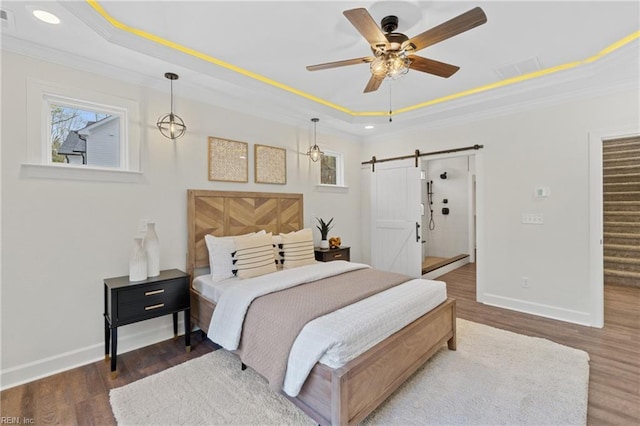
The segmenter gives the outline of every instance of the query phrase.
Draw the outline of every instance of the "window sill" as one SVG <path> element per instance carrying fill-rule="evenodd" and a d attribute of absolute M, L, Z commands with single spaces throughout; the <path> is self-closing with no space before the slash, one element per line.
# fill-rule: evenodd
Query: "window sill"
<path fill-rule="evenodd" d="M 99 168 L 82 166 L 64 165 L 50 165 L 31 163 L 22 163 L 20 176 L 24 178 L 34 178 L 57 179 L 91 181 L 128 183 L 138 183 L 142 181 L 143 172 L 115 169 Z"/>
<path fill-rule="evenodd" d="M 347 193 L 349 188 L 348 186 L 338 185 L 321 184 L 317 184 L 316 186 L 316 190 L 320 192 L 330 192 L 343 193 Z"/>

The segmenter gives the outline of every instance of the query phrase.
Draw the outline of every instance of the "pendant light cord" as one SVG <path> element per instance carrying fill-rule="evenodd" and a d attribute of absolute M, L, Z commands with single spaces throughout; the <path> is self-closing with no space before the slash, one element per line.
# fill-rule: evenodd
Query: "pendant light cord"
<path fill-rule="evenodd" d="M 170 80 L 170 90 L 171 106 L 171 110 L 170 111 L 172 116 L 173 114 L 174 101 L 173 96 L 173 80 Z"/>

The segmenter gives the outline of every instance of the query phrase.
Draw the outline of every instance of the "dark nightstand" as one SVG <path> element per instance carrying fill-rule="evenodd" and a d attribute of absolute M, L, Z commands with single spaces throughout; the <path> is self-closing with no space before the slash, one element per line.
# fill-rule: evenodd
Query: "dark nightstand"
<path fill-rule="evenodd" d="M 117 347 L 117 327 L 169 314 L 173 314 L 173 321 L 174 337 L 177 337 L 177 331 L 178 312 L 184 311 L 185 339 L 186 352 L 190 352 L 190 284 L 189 275 L 177 269 L 160 271 L 160 276 L 150 277 L 145 280 L 131 282 L 127 276 L 105 279 L 104 284 L 105 353 L 105 360 L 109 360 L 109 349 L 111 341 L 111 378 L 117 377 L 116 369 Z"/>
<path fill-rule="evenodd" d="M 316 261 L 327 262 L 337 260 L 341 260 L 350 261 L 350 247 L 343 247 L 332 249 L 324 249 L 317 247 L 314 248 Z"/>

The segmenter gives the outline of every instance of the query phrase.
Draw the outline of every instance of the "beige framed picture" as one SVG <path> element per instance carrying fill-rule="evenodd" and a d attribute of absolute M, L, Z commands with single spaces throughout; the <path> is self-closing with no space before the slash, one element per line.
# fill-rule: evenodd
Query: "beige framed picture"
<path fill-rule="evenodd" d="M 282 184 L 286 184 L 286 149 L 256 144 L 254 148 L 255 176 L 255 183 Z"/>
<path fill-rule="evenodd" d="M 208 137 L 208 180 L 213 181 L 238 182 L 248 183 L 248 143 L 214 137 Z"/>

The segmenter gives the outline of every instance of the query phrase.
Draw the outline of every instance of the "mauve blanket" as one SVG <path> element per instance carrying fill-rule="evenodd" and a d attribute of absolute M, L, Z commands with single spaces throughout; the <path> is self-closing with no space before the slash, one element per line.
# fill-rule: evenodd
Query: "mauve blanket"
<path fill-rule="evenodd" d="M 362 269 L 334 276 L 262 296 L 254 300 L 246 313 L 240 344 L 237 352 L 243 362 L 267 379 L 272 388 L 279 391 L 283 386 L 290 350 L 301 329 L 310 321 L 375 294 L 410 280 L 409 276 L 372 269 Z"/>

